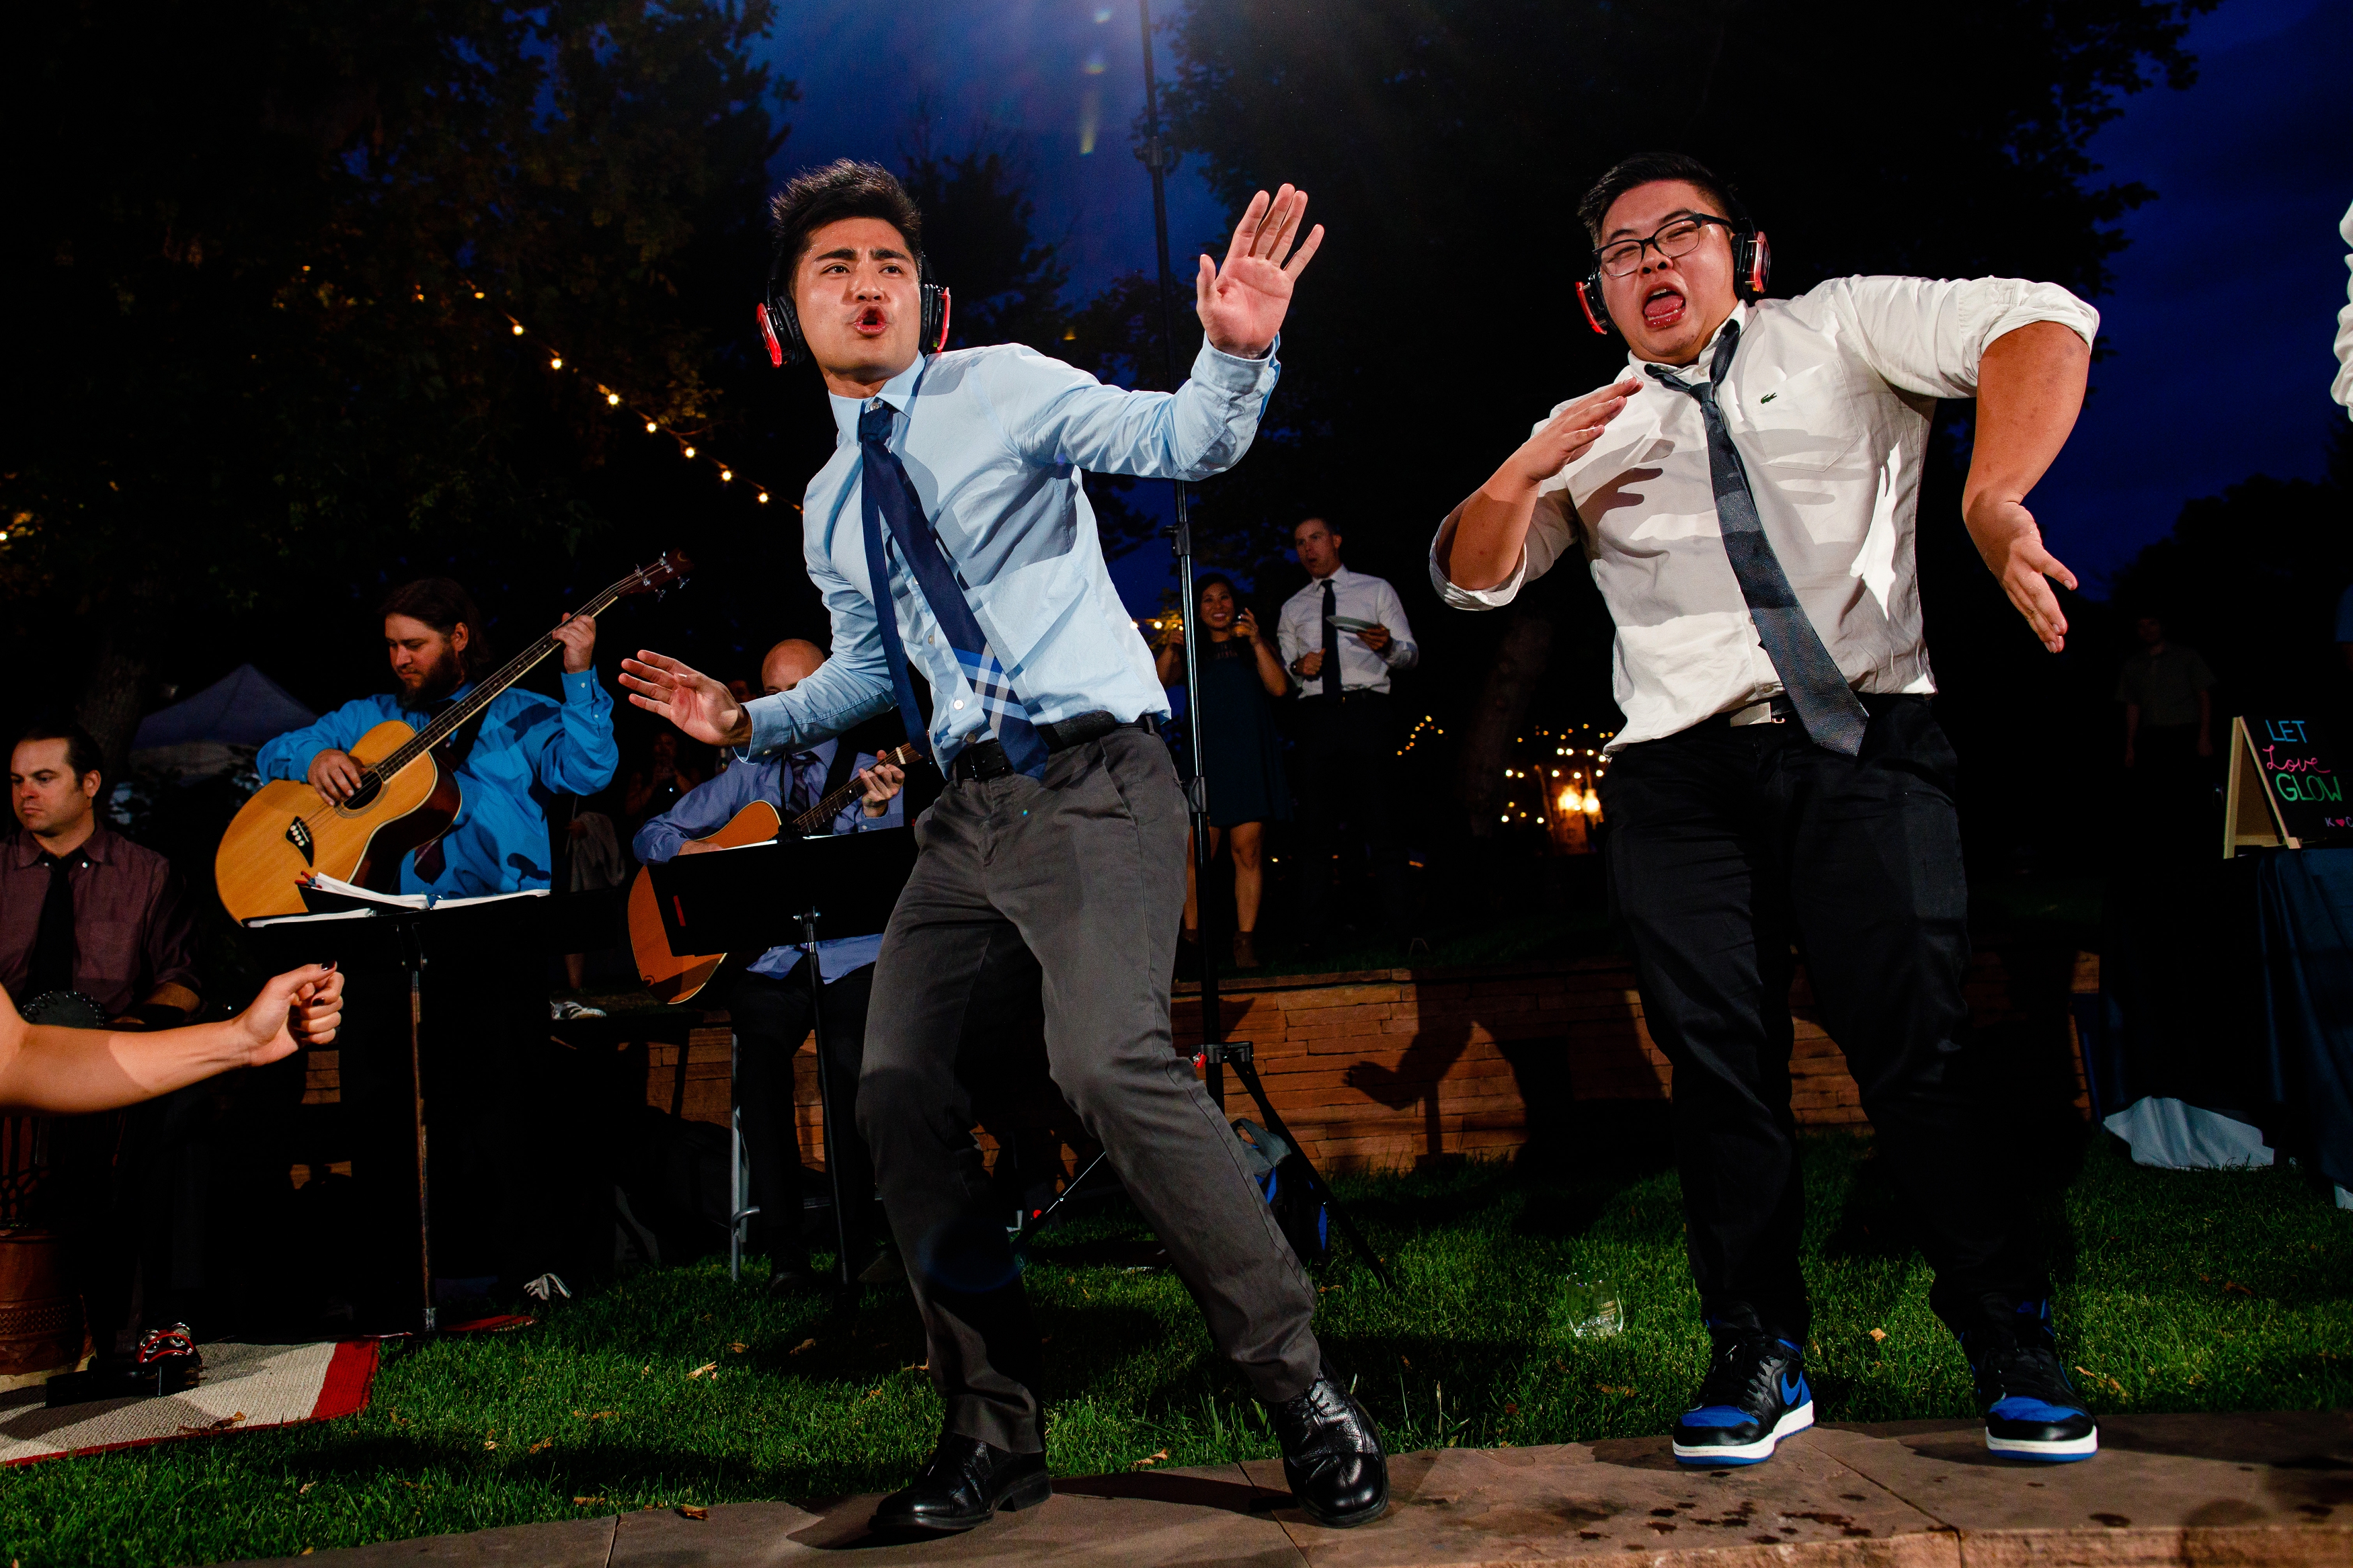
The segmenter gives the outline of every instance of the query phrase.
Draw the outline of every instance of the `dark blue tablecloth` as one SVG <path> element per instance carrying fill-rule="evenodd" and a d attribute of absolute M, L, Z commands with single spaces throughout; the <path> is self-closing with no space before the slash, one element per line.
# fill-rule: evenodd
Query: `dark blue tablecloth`
<path fill-rule="evenodd" d="M 2341 1187 L 2353 1188 L 2353 847 L 2259 851 L 2253 859 L 2254 925 L 2259 949 L 2263 1048 L 2253 1064 L 2261 1075 L 2256 1080 L 2277 1133 L 2274 1146 L 2307 1156 L 2326 1177 Z"/>
<path fill-rule="evenodd" d="M 2259 1128 L 2271 1148 L 2306 1162 L 2340 1186 L 2353 1188 L 2353 848 L 2263 849 L 2235 858 L 2135 860 L 2110 882 L 2103 938 L 2101 996 L 2077 1014 L 2097 1116 L 2104 1118 L 2147 1097 L 2168 1099 Z"/>

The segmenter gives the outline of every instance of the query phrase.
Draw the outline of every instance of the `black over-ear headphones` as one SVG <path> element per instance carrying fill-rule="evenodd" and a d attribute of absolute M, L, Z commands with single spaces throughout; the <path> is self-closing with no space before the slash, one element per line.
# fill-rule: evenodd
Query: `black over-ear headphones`
<path fill-rule="evenodd" d="M 773 259 L 764 300 L 755 309 L 757 320 L 773 366 L 783 368 L 806 353 L 806 344 L 791 299 L 788 280 L 782 277 L 786 255 L 780 248 Z M 937 353 L 944 349 L 951 311 L 951 293 L 946 287 L 933 280 L 926 257 L 917 254 L 921 305 L 919 352 Z"/>
<path fill-rule="evenodd" d="M 1725 220 L 1729 224 L 1736 299 L 1753 302 L 1764 297 L 1771 268 L 1771 254 L 1768 237 L 1754 225 L 1736 197 L 1723 197 L 1730 211 Z M 1576 285 L 1577 298 L 1586 321 L 1595 332 L 1607 335 L 1616 329 L 1607 311 L 1602 290 L 1602 277 L 1598 256 L 1592 271 Z"/>

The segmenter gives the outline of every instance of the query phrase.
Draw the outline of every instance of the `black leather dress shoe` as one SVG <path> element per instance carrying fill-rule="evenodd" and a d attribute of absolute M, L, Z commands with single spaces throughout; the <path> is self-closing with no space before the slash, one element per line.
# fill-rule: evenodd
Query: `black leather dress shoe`
<path fill-rule="evenodd" d="M 882 1500 L 872 1519 L 872 1528 L 883 1531 L 914 1530 L 939 1532 L 962 1531 L 985 1522 L 1000 1508 L 1014 1511 L 1043 1503 L 1053 1489 L 1042 1453 L 1015 1454 L 971 1437 L 945 1433 L 924 1470 L 913 1485 Z"/>
<path fill-rule="evenodd" d="M 1368 1522 L 1381 1516 L 1388 1503 L 1388 1485 L 1385 1455 L 1369 1415 L 1325 1373 L 1298 1397 L 1270 1407 L 1271 1424 L 1284 1452 L 1284 1473 L 1299 1503 L 1318 1523 L 1343 1528 Z"/>

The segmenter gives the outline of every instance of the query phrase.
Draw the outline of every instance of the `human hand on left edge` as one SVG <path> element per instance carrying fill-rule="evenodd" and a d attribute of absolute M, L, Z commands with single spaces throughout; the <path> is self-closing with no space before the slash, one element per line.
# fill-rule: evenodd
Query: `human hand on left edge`
<path fill-rule="evenodd" d="M 1211 346 L 1240 358 L 1257 359 L 1267 356 L 1286 314 L 1297 278 L 1320 246 L 1324 231 L 1318 224 L 1292 255 L 1292 246 L 1307 205 L 1307 195 L 1286 184 L 1271 199 L 1263 190 L 1256 195 L 1235 230 L 1222 268 L 1206 254 L 1199 258 L 1197 274 L 1197 311 Z"/>

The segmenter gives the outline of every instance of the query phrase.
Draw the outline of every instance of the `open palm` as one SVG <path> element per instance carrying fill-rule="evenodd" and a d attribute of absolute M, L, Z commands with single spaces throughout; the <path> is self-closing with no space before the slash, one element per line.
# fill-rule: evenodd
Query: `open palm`
<path fill-rule="evenodd" d="M 1297 278 L 1320 246 L 1324 231 L 1318 224 L 1292 252 L 1309 198 L 1286 183 L 1271 199 L 1262 190 L 1253 199 L 1235 230 L 1223 267 L 1215 266 L 1208 255 L 1200 257 L 1197 277 L 1197 311 L 1210 343 L 1219 351 L 1251 359 L 1266 355 L 1286 315 Z"/>

